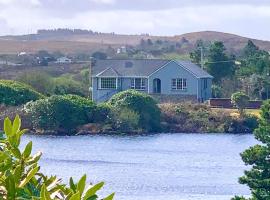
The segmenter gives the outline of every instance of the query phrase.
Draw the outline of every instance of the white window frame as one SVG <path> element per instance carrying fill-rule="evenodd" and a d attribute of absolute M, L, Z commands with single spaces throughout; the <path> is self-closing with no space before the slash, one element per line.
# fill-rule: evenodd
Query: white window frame
<path fill-rule="evenodd" d="M 131 89 L 140 90 L 146 90 L 146 79 L 144 78 L 131 78 L 131 88 L 130 86 Z M 139 80 L 140 80 L 139 88 L 138 85 L 136 88 L 136 79 Z"/>
<path fill-rule="evenodd" d="M 173 78 L 171 81 L 171 89 L 174 91 L 186 91 L 187 89 L 187 79 L 185 78 Z"/>
<path fill-rule="evenodd" d="M 100 77 L 99 79 L 98 86 L 99 84 L 99 89 L 104 90 L 116 90 L 118 86 L 118 79 L 114 77 Z M 109 83 L 108 81 L 112 81 L 114 79 L 115 82 L 113 86 L 112 84 L 114 83 Z M 102 83 L 102 81 L 107 81 L 106 85 L 105 83 Z M 105 88 L 104 86 L 105 84 Z"/>

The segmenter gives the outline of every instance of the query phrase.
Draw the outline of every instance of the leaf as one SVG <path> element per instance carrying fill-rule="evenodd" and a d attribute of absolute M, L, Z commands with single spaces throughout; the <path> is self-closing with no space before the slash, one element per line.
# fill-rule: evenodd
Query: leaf
<path fill-rule="evenodd" d="M 24 152 L 23 151 L 23 156 L 24 158 L 28 158 L 30 156 L 32 149 L 32 142 L 30 141 L 26 146 Z"/>
<path fill-rule="evenodd" d="M 21 159 L 21 154 L 20 150 L 16 147 L 12 147 L 11 150 L 12 154 L 18 159 Z"/>
<path fill-rule="evenodd" d="M 13 175 L 9 175 L 6 180 L 7 187 L 7 191 L 8 199 L 15 199 L 16 194 L 15 185 L 14 179 Z"/>
<path fill-rule="evenodd" d="M 5 133 L 8 137 L 12 135 L 12 123 L 10 119 L 9 118 L 5 118 L 4 123 L 4 131 Z"/>
<path fill-rule="evenodd" d="M 113 200 L 115 193 L 112 193 L 112 194 L 102 200 Z"/>
<path fill-rule="evenodd" d="M 75 194 L 76 191 L 76 185 L 75 185 L 72 177 L 70 177 L 69 183 L 70 185 L 71 190 L 72 189 Z"/>
<path fill-rule="evenodd" d="M 77 189 L 80 193 L 80 195 L 82 195 L 84 191 L 86 182 L 86 175 L 83 175 L 81 179 L 79 181 L 77 185 Z"/>
<path fill-rule="evenodd" d="M 39 152 L 35 154 L 32 158 L 27 161 L 27 165 L 30 165 L 38 162 L 38 161 L 42 155 L 42 154 L 43 153 Z"/>
<path fill-rule="evenodd" d="M 14 181 L 18 184 L 21 179 L 22 173 L 22 167 L 23 166 L 19 165 L 15 168 L 14 173 Z"/>
<path fill-rule="evenodd" d="M 25 186 L 35 175 L 38 171 L 39 169 L 39 167 L 37 166 L 31 170 L 30 171 L 27 175 L 27 177 L 20 183 L 19 187 L 21 188 Z"/>
<path fill-rule="evenodd" d="M 103 187 L 104 183 L 105 182 L 101 182 L 95 185 L 89 189 L 87 191 L 85 194 L 83 199 L 86 200 L 92 196 L 96 194 L 95 193 Z"/>
<path fill-rule="evenodd" d="M 47 190 L 45 185 L 43 183 L 41 190 L 41 195 L 40 193 L 41 200 L 51 200 L 49 192 Z"/>
<path fill-rule="evenodd" d="M 18 133 L 20 129 L 21 125 L 21 120 L 19 116 L 17 114 L 13 122 L 12 130 L 12 134 L 14 135 Z"/>
<path fill-rule="evenodd" d="M 73 194 L 69 200 L 80 200 L 80 192 L 75 193 L 74 196 Z"/>

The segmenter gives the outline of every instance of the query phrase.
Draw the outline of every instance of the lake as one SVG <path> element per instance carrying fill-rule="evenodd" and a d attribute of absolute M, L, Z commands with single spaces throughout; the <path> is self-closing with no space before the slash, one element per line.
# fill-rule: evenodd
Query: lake
<path fill-rule="evenodd" d="M 243 175 L 243 170 L 247 168 L 241 160 L 239 153 L 248 147 L 257 143 L 252 135 L 214 134 L 158 134 L 148 136 L 68 136 L 64 137 L 40 136 L 27 135 L 23 137 L 23 146 L 27 141 L 32 140 L 34 145 L 33 148 L 34 152 L 39 150 L 43 152 L 43 156 L 40 162 L 41 170 L 47 174 L 59 175 L 66 183 L 71 175 L 77 179 L 85 173 L 88 175 L 88 181 L 95 183 L 99 181 L 105 181 L 106 185 L 101 192 L 103 196 L 114 191 L 116 192 L 115 200 L 162 200 L 166 199 L 175 200 L 189 199 L 200 200 L 228 200 L 236 194 L 245 195 L 249 195 L 248 187 L 238 184 L 238 177 Z"/>

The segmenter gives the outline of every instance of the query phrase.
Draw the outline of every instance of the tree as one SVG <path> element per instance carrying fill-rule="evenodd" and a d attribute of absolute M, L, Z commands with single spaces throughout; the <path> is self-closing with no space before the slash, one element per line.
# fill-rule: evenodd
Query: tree
<path fill-rule="evenodd" d="M 190 52 L 190 57 L 192 61 L 193 62 L 198 64 L 201 65 L 201 54 L 202 52 L 204 57 L 205 56 L 206 48 L 205 48 L 203 40 L 197 40 L 195 47 L 195 50 L 192 52 Z"/>
<path fill-rule="evenodd" d="M 249 200 L 270 200 L 270 164 L 269 160 L 270 154 L 270 99 L 264 103 L 261 109 L 261 119 L 258 127 L 255 131 L 255 138 L 262 143 L 254 146 L 253 146 L 241 153 L 241 156 L 244 163 L 251 166 L 251 169 L 245 171 L 243 176 L 239 178 L 239 182 L 246 185 L 250 188 L 252 196 Z M 247 200 L 243 197 L 236 197 L 232 200 Z"/>
<path fill-rule="evenodd" d="M 234 59 L 227 56 L 225 52 L 226 49 L 223 43 L 219 41 L 217 41 L 210 45 L 209 54 L 207 57 L 207 62 L 206 66 L 209 73 L 214 77 L 213 81 L 216 83 L 220 83 L 221 79 L 225 77 L 228 77 L 234 74 L 235 69 L 234 60 L 233 62 Z"/>
<path fill-rule="evenodd" d="M 247 44 L 244 48 L 242 54 L 241 64 L 239 70 L 238 69 L 238 74 L 242 76 L 249 76 L 253 74 L 257 74 L 262 75 L 266 74 L 270 72 L 270 60 L 268 51 L 260 50 L 258 46 L 256 46 L 250 39 Z"/>
<path fill-rule="evenodd" d="M 248 42 L 246 46 L 244 47 L 243 52 L 244 53 L 242 53 L 244 57 L 248 57 L 254 55 L 259 49 L 260 48 L 256 46 L 252 41 L 253 40 L 248 40 Z"/>
<path fill-rule="evenodd" d="M 241 92 L 237 92 L 233 94 L 232 93 L 231 99 L 232 103 L 238 108 L 240 116 L 243 117 L 244 113 L 244 109 L 248 106 L 249 102 L 249 95 L 248 97 L 245 93 Z"/>
<path fill-rule="evenodd" d="M 97 51 L 98 52 L 94 52 L 92 55 L 92 57 L 99 60 L 103 60 L 107 58 L 107 54 L 106 53 Z"/>

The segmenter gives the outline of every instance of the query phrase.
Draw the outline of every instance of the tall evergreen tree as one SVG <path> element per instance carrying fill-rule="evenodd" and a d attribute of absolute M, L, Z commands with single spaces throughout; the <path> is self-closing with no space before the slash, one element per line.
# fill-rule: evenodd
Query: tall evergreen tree
<path fill-rule="evenodd" d="M 250 188 L 252 196 L 251 198 L 248 198 L 248 200 L 270 200 L 270 99 L 264 103 L 261 109 L 261 118 L 259 128 L 255 130 L 255 138 L 261 142 L 261 144 L 258 144 L 244 151 L 241 155 L 242 159 L 246 165 L 252 165 L 251 169 L 244 172 L 244 176 L 240 177 L 239 181 L 241 184 L 245 184 Z M 232 200 L 246 200 L 246 198 L 242 197 L 236 197 Z"/>
<path fill-rule="evenodd" d="M 226 49 L 223 43 L 224 42 L 216 41 L 210 46 L 207 64 L 207 69 L 210 74 L 214 77 L 213 81 L 217 83 L 219 83 L 223 77 L 224 78 L 232 75 L 234 74 L 235 66 L 233 59 L 234 60 L 233 56 L 231 59 L 230 57 L 226 55 L 225 51 Z"/>

